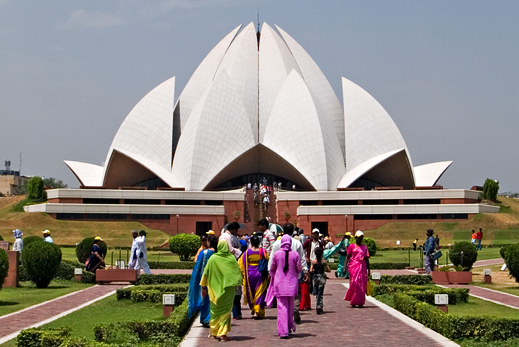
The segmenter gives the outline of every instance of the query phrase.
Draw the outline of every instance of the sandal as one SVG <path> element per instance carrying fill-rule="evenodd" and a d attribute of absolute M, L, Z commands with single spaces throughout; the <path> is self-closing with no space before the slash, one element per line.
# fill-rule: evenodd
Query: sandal
<path fill-rule="evenodd" d="M 218 336 L 218 340 L 221 342 L 227 342 L 232 341 L 231 337 L 225 336 L 227 335 L 223 335 L 219 337 Z"/>

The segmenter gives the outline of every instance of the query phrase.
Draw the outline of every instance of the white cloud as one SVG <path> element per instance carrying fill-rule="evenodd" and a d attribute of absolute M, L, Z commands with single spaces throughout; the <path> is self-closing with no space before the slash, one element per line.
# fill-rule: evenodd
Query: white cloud
<path fill-rule="evenodd" d="M 110 13 L 106 13 L 98 11 L 91 13 L 83 9 L 81 9 L 71 14 L 70 18 L 68 20 L 65 24 L 61 26 L 61 29 L 89 28 L 99 29 L 117 26 L 121 25 L 126 24 L 126 20 L 123 18 Z"/>

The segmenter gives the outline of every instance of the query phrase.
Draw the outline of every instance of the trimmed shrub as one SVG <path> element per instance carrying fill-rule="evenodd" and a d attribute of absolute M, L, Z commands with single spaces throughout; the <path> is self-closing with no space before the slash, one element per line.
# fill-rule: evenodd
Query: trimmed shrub
<path fill-rule="evenodd" d="M 7 276 L 9 267 L 9 261 L 6 250 L 0 249 L 0 289 L 2 288 L 4 281 Z"/>
<path fill-rule="evenodd" d="M 95 283 L 95 273 L 94 273 L 84 270 L 82 274 L 82 283 Z"/>
<path fill-rule="evenodd" d="M 175 294 L 175 305 L 179 305 L 183 303 L 187 296 L 187 292 L 169 292 L 171 291 L 162 292 L 158 290 L 132 290 L 131 293 L 131 300 L 134 302 L 147 302 L 158 303 L 162 302 L 162 294 Z"/>
<path fill-rule="evenodd" d="M 477 258 L 478 253 L 475 245 L 470 242 L 459 242 L 454 244 L 449 252 L 449 258 L 454 266 L 460 266 L 466 271 L 470 271 Z"/>
<path fill-rule="evenodd" d="M 506 248 L 505 257 L 505 262 L 509 271 L 510 275 L 514 277 L 515 281 L 519 283 L 519 244 L 513 244 L 515 245 L 510 245 Z"/>
<path fill-rule="evenodd" d="M 84 264 L 88 258 L 91 252 L 92 247 L 94 243 L 95 238 L 93 237 L 88 237 L 84 239 L 76 246 L 76 255 L 80 263 Z M 103 254 L 100 256 L 102 256 L 106 255 L 107 251 L 107 247 L 106 243 L 103 241 L 99 243 L 99 247 L 101 248 Z"/>
<path fill-rule="evenodd" d="M 54 277 L 61 262 L 62 253 L 60 247 L 52 243 L 42 242 L 33 242 L 23 249 L 22 265 L 26 270 L 29 277 L 36 285 L 39 288 L 46 288 Z"/>
<path fill-rule="evenodd" d="M 424 285 L 432 283 L 432 276 L 428 275 L 396 275 L 392 276 L 388 275 L 382 275 L 380 282 L 382 284 L 394 284 L 417 285 Z"/>
<path fill-rule="evenodd" d="M 28 236 L 22 239 L 24 247 L 24 248 L 26 247 L 33 242 L 44 242 L 44 240 L 42 237 L 36 236 Z M 23 253 L 23 248 L 22 251 Z"/>
<path fill-rule="evenodd" d="M 158 275 L 150 274 L 141 274 L 138 279 L 137 285 L 163 284 L 186 283 L 190 283 L 191 274 L 156 274 Z"/>
<path fill-rule="evenodd" d="M 370 261 L 370 269 L 373 270 L 378 270 L 399 269 L 405 269 L 405 267 L 409 266 L 409 263 L 371 263 Z M 338 263 L 328 263 L 329 266 L 331 270 L 337 270 L 338 266 Z"/>
<path fill-rule="evenodd" d="M 160 262 L 148 261 L 148 266 L 149 264 L 150 269 L 193 269 L 195 264 L 196 263 L 188 261 L 176 262 Z"/>
<path fill-rule="evenodd" d="M 171 252 L 176 254 L 179 256 L 180 260 L 185 261 L 189 260 L 191 256 L 194 256 L 200 247 L 201 244 L 199 236 L 190 234 L 181 233 L 177 235 L 173 236 L 169 239 L 169 247 Z"/>
<path fill-rule="evenodd" d="M 58 268 L 54 277 L 54 279 L 66 280 L 70 280 L 75 277 L 74 276 L 74 271 L 75 267 L 72 265 L 63 261 L 62 260 Z"/>
<path fill-rule="evenodd" d="M 375 240 L 371 238 L 364 237 L 363 242 L 368 248 L 369 253 L 370 257 L 372 257 L 376 255 L 377 251 L 377 246 Z"/>
<path fill-rule="evenodd" d="M 41 328 L 29 328 L 21 331 L 18 335 L 16 339 L 16 343 L 18 347 L 40 347 L 44 346 L 48 347 L 55 346 L 60 346 L 61 342 L 70 334 L 70 328 L 43 329 Z"/>
<path fill-rule="evenodd" d="M 416 299 L 412 297 L 405 294 L 400 294 L 396 293 L 398 294 L 393 295 L 394 299 L 394 307 L 399 311 L 412 318 L 414 318 L 416 310 L 415 305 L 420 302 Z"/>
<path fill-rule="evenodd" d="M 170 293 L 187 293 L 189 288 L 189 283 L 180 283 L 176 284 L 142 285 L 133 286 L 133 287 L 117 289 L 116 292 L 117 300 L 131 299 L 132 291 L 139 290 L 139 291 L 154 290 L 158 290 L 161 294 Z"/>
<path fill-rule="evenodd" d="M 467 302 L 469 295 L 469 289 L 465 288 L 443 288 L 435 286 L 405 285 L 381 284 L 380 285 L 372 287 L 372 295 L 375 296 L 390 294 L 405 294 L 413 297 L 420 301 L 428 303 L 432 305 L 434 304 L 434 294 L 449 294 L 449 304 L 455 305 L 458 302 Z"/>
<path fill-rule="evenodd" d="M 500 255 L 502 259 L 505 259 L 506 255 L 506 251 L 507 251 L 509 246 L 513 246 L 510 244 L 509 245 L 505 245 L 501 247 L 499 253 L 500 251 Z"/>

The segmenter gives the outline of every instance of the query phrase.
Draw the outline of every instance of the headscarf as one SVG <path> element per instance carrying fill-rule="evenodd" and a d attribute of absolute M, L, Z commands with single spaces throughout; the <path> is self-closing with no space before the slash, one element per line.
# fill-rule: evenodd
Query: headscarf
<path fill-rule="evenodd" d="M 224 294 L 225 288 L 242 285 L 242 275 L 238 264 L 234 256 L 230 253 L 227 241 L 222 240 L 218 242 L 217 251 L 208 261 L 204 271 L 203 276 L 207 278 L 207 284 L 209 295 L 211 302 L 216 303 L 220 297 Z"/>
<path fill-rule="evenodd" d="M 283 269 L 284 274 L 285 273 L 288 271 L 289 263 L 289 253 L 291 250 L 291 248 L 292 240 L 290 236 L 285 234 L 282 238 L 281 241 L 281 250 L 285 251 L 285 265 Z"/>
<path fill-rule="evenodd" d="M 14 230 L 13 231 L 13 236 L 16 238 L 21 238 L 23 234 L 20 229 L 16 229 Z"/>

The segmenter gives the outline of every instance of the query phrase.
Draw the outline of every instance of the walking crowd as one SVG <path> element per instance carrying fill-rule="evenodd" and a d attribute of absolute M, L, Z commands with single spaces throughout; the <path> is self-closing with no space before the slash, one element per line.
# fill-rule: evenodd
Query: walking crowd
<path fill-rule="evenodd" d="M 296 330 L 296 325 L 301 323 L 300 310 L 311 310 L 310 294 L 316 295 L 316 314 L 324 314 L 323 296 L 330 269 L 326 260 L 335 254 L 339 255 L 339 265 L 335 277 L 350 278 L 350 285 L 345 298 L 353 308 L 364 306 L 369 274 L 369 250 L 362 242 L 363 238 L 362 230 L 355 233 L 355 242 L 350 244 L 350 234 L 345 235 L 340 242 L 334 245 L 329 238 L 323 236 L 318 229 L 313 229 L 310 237 L 305 236 L 302 229 L 294 228 L 293 224 L 287 223 L 280 229 L 278 225 L 269 223 L 265 218 L 258 222 L 259 231 L 250 236 L 238 237 L 239 224 L 235 222 L 228 224 L 225 230 L 218 239 L 211 230 L 202 239 L 202 245 L 196 257 L 188 295 L 189 313 L 191 317 L 200 311 L 200 323 L 209 329 L 209 337 L 222 341 L 230 340 L 228 334 L 231 330 L 231 317 L 238 320 L 243 318 L 241 310 L 242 298 L 254 319 L 264 319 L 267 307 L 277 308 L 277 329 L 279 338 L 289 338 Z"/>

